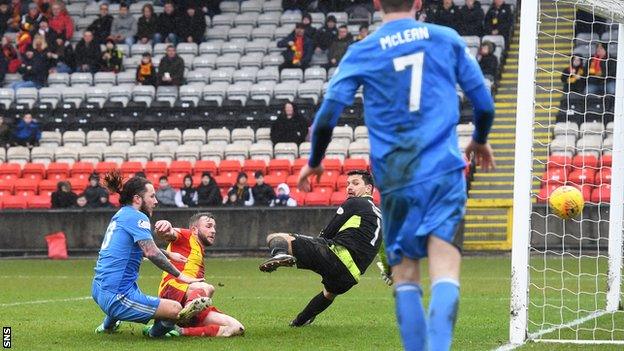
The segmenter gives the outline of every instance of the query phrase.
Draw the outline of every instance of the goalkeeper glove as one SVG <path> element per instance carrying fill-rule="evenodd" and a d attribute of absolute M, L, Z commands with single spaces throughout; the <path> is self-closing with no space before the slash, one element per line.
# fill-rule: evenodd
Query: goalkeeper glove
<path fill-rule="evenodd" d="M 382 262 L 378 261 L 377 263 L 377 267 L 378 267 L 381 273 L 381 279 L 389 286 L 391 286 L 393 283 L 391 272 L 387 271 L 386 270 Z"/>

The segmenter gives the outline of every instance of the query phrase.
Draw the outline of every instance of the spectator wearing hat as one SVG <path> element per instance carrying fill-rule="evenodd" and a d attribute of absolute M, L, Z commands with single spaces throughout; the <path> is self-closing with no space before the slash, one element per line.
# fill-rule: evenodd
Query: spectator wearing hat
<path fill-rule="evenodd" d="M 28 12 L 21 17 L 20 24 L 22 28 L 26 28 L 29 32 L 33 33 L 37 31 L 40 23 L 45 20 L 45 16 L 40 12 L 38 6 L 34 3 L 30 3 L 28 6 Z"/>
<path fill-rule="evenodd" d="M 179 18 L 178 29 L 177 34 L 181 41 L 190 43 L 194 42 L 200 44 L 203 40 L 204 35 L 206 28 L 206 22 L 204 17 L 202 13 L 197 11 L 194 7 L 190 7 L 186 9 L 186 13 Z"/>
<path fill-rule="evenodd" d="M 176 192 L 171 186 L 168 181 L 167 176 L 161 176 L 159 179 L 159 187 L 156 193 L 156 197 L 159 203 L 159 207 L 176 207 Z"/>
<path fill-rule="evenodd" d="M 104 197 L 108 198 L 108 193 L 106 189 L 99 184 L 100 180 L 98 173 L 92 173 L 89 178 L 89 184 L 85 190 L 83 194 L 84 194 L 87 200 L 87 206 L 93 208 L 97 208 L 102 206 L 102 202 L 101 202 L 100 198 Z"/>
<path fill-rule="evenodd" d="M 49 27 L 58 35 L 63 35 L 67 38 L 72 38 L 74 34 L 74 23 L 71 17 L 68 13 L 63 2 L 57 0 L 51 7 L 52 11 L 52 15 L 49 19 Z"/>
<path fill-rule="evenodd" d="M 87 72 L 94 73 L 98 71 L 101 58 L 101 52 L 100 45 L 94 41 L 94 37 L 93 33 L 89 31 L 84 31 L 83 37 L 77 45 L 75 50 L 76 64 L 75 71 L 82 72 Z"/>
<path fill-rule="evenodd" d="M 105 49 L 106 50 L 102 53 L 102 57 L 100 65 L 100 71 L 109 72 L 113 72 L 117 73 L 123 70 L 123 65 L 122 67 L 123 59 L 123 52 L 117 48 L 115 41 L 110 38 L 106 40 Z"/>
<path fill-rule="evenodd" d="M 145 52 L 142 56 L 141 62 L 137 68 L 136 75 L 137 84 L 142 85 L 148 85 L 157 86 L 157 79 L 156 70 L 152 60 L 151 53 Z"/>
<path fill-rule="evenodd" d="M 138 41 L 143 44 L 146 44 L 150 42 L 154 43 L 158 43 L 161 41 L 161 37 L 158 31 L 158 18 L 154 14 L 154 7 L 150 4 L 145 4 L 142 8 L 142 16 L 139 18 L 137 26 L 137 32 L 136 36 Z"/>
<path fill-rule="evenodd" d="M 315 37 L 317 32 L 316 28 L 312 26 L 312 16 L 308 13 L 304 13 L 302 17 L 302 22 L 305 28 L 305 35 L 309 38 L 314 39 Z"/>
<path fill-rule="evenodd" d="M 462 36 L 483 36 L 483 28 L 484 14 L 483 10 L 479 1 L 471 0 L 466 0 L 465 5 L 460 8 L 459 13 L 459 31 Z"/>
<path fill-rule="evenodd" d="M 177 15 L 175 12 L 175 6 L 171 1 L 167 1 L 164 5 L 163 13 L 160 14 L 158 18 L 158 31 L 161 40 L 167 43 L 171 43 L 173 45 L 177 45 L 179 39 L 177 35 L 177 28 L 176 23 L 177 19 Z"/>
<path fill-rule="evenodd" d="M 297 202 L 294 198 L 290 197 L 290 190 L 288 185 L 284 183 L 278 184 L 276 198 L 272 206 L 281 207 L 297 207 Z"/>
<path fill-rule="evenodd" d="M 193 186 L 193 180 L 191 175 L 186 175 L 183 180 L 183 187 L 176 193 L 175 200 L 177 207 L 181 208 L 196 207 L 198 203 L 198 195 L 197 191 Z"/>
<path fill-rule="evenodd" d="M 51 208 L 70 208 L 76 206 L 76 201 L 78 197 L 71 189 L 71 184 L 67 181 L 61 181 L 57 183 L 57 190 L 51 194 Z"/>
<path fill-rule="evenodd" d="M 109 5 L 106 3 L 101 3 L 99 9 L 99 14 L 97 18 L 86 28 L 94 34 L 96 43 L 103 43 L 110 36 L 113 18 L 109 13 Z"/>
<path fill-rule="evenodd" d="M 342 58 L 345 54 L 348 48 L 352 41 L 352 37 L 348 30 L 347 25 L 341 25 L 338 30 L 338 35 L 332 42 L 329 47 L 327 56 L 329 61 L 326 68 L 337 67 Z"/>
<path fill-rule="evenodd" d="M 254 175 L 256 183 L 252 189 L 252 193 L 254 200 L 256 206 L 270 206 L 273 202 L 276 196 L 273 188 L 264 182 L 264 176 L 262 171 L 256 171 Z"/>
<path fill-rule="evenodd" d="M 124 43 L 130 46 L 135 43 L 134 37 L 137 32 L 137 23 L 135 18 L 129 12 L 128 4 L 122 3 L 119 9 L 119 16 L 114 17 L 111 28 L 111 32 L 110 36 L 118 43 Z"/>
<path fill-rule="evenodd" d="M 287 48 L 283 53 L 285 61 L 280 66 L 280 70 L 284 68 L 298 68 L 305 69 L 308 67 L 312 57 L 314 48 L 313 44 L 313 40 L 305 35 L 305 27 L 303 23 L 297 23 L 294 31 L 288 36 L 277 43 L 277 46 L 281 48 Z"/>
<path fill-rule="evenodd" d="M 210 172 L 203 172 L 202 175 L 200 184 L 197 188 L 198 198 L 198 205 L 203 207 L 218 206 L 222 204 L 222 199 L 220 191 L 215 180 L 211 175 Z"/>
<path fill-rule="evenodd" d="M 254 200 L 252 192 L 250 188 L 247 183 L 248 179 L 246 173 L 240 172 L 237 177 L 236 183 L 232 187 L 228 192 L 228 202 L 234 202 L 230 205 L 241 206 L 253 206 Z M 234 199 L 234 201 L 230 200 Z"/>

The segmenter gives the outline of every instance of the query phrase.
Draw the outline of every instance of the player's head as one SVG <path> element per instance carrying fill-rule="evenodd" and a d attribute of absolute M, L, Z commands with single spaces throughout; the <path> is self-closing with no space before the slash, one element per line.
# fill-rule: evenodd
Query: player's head
<path fill-rule="evenodd" d="M 397 12 L 409 12 L 411 11 L 415 12 L 420 10 L 422 6 L 422 0 L 373 0 L 374 5 L 376 9 L 380 9 L 387 14 Z"/>
<path fill-rule="evenodd" d="M 363 170 L 353 170 L 348 172 L 347 185 L 346 189 L 348 197 L 372 196 L 374 187 L 374 181 L 372 176 L 369 171 Z"/>
<path fill-rule="evenodd" d="M 153 185 L 146 179 L 142 177 L 134 177 L 128 180 L 124 184 L 122 173 L 118 170 L 114 170 L 108 173 L 107 173 L 104 179 L 104 183 L 110 192 L 120 194 L 119 203 L 123 206 L 132 206 L 136 209 L 141 211 L 149 217 L 151 216 L 154 209 L 158 202 L 155 195 L 155 191 Z"/>
<path fill-rule="evenodd" d="M 214 244 L 216 233 L 216 222 L 214 216 L 209 212 L 203 212 L 195 214 L 190 218 L 189 223 L 189 228 L 193 234 L 197 235 L 198 239 L 201 241 L 204 246 L 210 246 Z"/>

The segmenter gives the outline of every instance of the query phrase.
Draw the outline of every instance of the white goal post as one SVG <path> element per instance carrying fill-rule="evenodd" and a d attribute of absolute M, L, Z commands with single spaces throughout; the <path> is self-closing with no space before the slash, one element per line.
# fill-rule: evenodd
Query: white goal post
<path fill-rule="evenodd" d="M 586 344 L 624 344 L 624 292 L 622 288 L 624 192 L 624 0 L 523 0 L 521 6 L 519 45 L 513 207 L 513 233 L 509 338 L 511 344 L 521 344 L 527 341 Z M 579 219 L 563 220 L 555 216 L 547 205 L 547 195 L 559 185 L 575 185 L 582 190 L 586 199 L 586 207 Z M 564 79 L 564 69 L 570 65 L 574 56 L 581 59 L 583 70 L 574 89 L 571 80 Z M 603 66 L 593 57 L 600 45 L 606 49 L 607 57 Z M 594 16 L 592 21 L 575 17 L 577 10 L 583 10 Z M 581 26 L 590 31 L 580 33 Z M 603 81 L 592 77 L 604 76 Z"/>

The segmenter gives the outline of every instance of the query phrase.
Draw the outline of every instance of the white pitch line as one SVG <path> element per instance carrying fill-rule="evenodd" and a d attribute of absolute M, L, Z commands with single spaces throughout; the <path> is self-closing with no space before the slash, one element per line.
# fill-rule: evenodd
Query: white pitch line
<path fill-rule="evenodd" d="M 71 302 L 92 299 L 92 297 L 90 296 L 82 296 L 84 297 L 80 297 L 61 299 L 52 299 L 44 300 L 24 301 L 12 303 L 6 303 L 0 304 L 0 307 L 7 307 L 24 305 L 41 304 L 51 303 L 64 302 Z"/>

